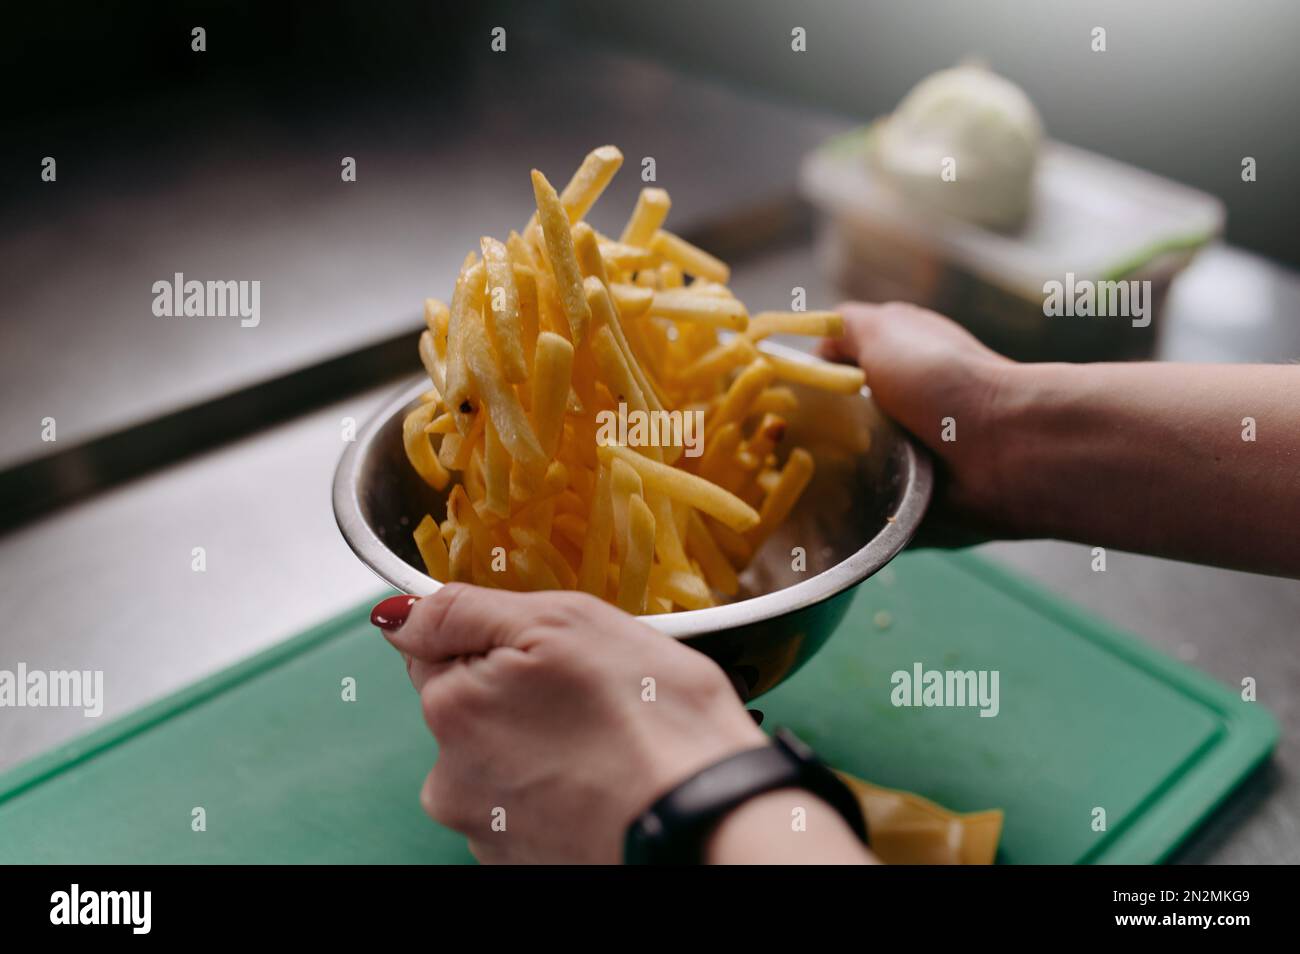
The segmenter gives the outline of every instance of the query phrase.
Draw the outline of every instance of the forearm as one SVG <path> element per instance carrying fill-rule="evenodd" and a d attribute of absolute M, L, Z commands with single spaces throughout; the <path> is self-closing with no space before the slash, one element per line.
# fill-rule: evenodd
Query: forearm
<path fill-rule="evenodd" d="M 802 789 L 782 789 L 750 799 L 726 816 L 711 835 L 706 850 L 706 862 L 710 864 L 853 864 L 876 863 L 876 859 L 861 844 L 846 822 L 827 804 L 810 792 Z"/>
<path fill-rule="evenodd" d="M 1008 371 L 990 424 L 996 434 L 996 520 L 1022 536 L 1047 536 L 1266 573 L 1300 575 L 1300 367 L 1148 364 L 1017 365 Z"/>

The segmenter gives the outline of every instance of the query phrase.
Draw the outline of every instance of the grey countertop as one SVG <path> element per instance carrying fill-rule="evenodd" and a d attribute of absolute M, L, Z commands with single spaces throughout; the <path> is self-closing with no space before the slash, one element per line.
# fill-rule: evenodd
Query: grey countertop
<path fill-rule="evenodd" d="M 533 209 L 529 167 L 538 166 L 561 188 L 587 151 L 609 142 L 621 146 L 625 167 L 591 217 L 595 226 L 617 234 L 634 204 L 644 158 L 655 159 L 655 180 L 675 198 L 669 226 L 680 231 L 759 201 L 789 179 L 801 155 L 844 122 L 749 98 L 640 61 L 592 56 L 566 70 L 535 66 L 522 51 L 501 68 L 465 82 L 471 107 L 429 122 L 415 106 L 377 122 L 355 110 L 330 116 L 309 133 L 234 121 L 217 109 L 202 138 L 178 136 L 146 157 L 86 157 L 81 161 L 106 176 L 120 163 L 156 170 L 151 177 L 137 172 L 128 189 L 114 175 L 93 201 L 75 201 L 51 191 L 43 214 L 0 221 L 0 277 L 6 290 L 0 369 L 7 399 L 0 406 L 0 469 L 151 418 L 163 410 L 199 403 L 300 367 L 350 352 L 408 329 L 424 297 L 446 297 L 463 257 L 485 236 L 523 227 Z M 161 318 L 152 314 L 153 284 L 180 273 L 188 279 L 261 281 L 261 323 L 243 328 L 238 319 Z M 517 84 L 541 71 L 547 108 L 517 101 Z M 343 155 L 357 160 L 357 181 L 344 184 L 339 174 Z M 58 443 L 42 442 L 42 419 L 56 419 Z M 231 139 L 248 145 L 231 151 Z"/>
<path fill-rule="evenodd" d="M 286 162 L 222 172 L 243 182 L 237 202 L 219 209 L 233 182 L 202 179 L 169 194 L 105 198 L 103 207 L 73 210 L 39 228 L 0 233 L 0 256 L 13 271 L 3 353 L 5 465 L 41 452 L 37 420 L 57 415 L 61 442 L 84 439 L 171 407 L 200 401 L 291 367 L 418 327 L 418 302 L 447 288 L 452 269 L 481 233 L 506 228 L 527 215 L 526 162 L 513 157 L 525 144 L 621 142 L 630 157 L 653 153 L 687 225 L 788 190 L 799 154 L 843 123 L 759 102 L 633 63 L 611 87 L 605 112 L 595 105 L 556 136 L 515 129 L 491 114 L 460 140 L 363 158 L 355 190 L 334 183 L 338 143 L 331 142 L 323 160 L 286 152 Z M 329 506 L 329 481 L 343 443 L 343 419 L 363 419 L 393 385 L 376 386 L 71 504 L 0 536 L 0 668 L 101 669 L 105 674 L 105 720 L 117 717 L 300 631 L 383 590 L 340 541 Z M 987 554 L 1230 685 L 1250 674 L 1284 730 L 1277 754 L 1184 849 L 1183 861 L 1300 862 L 1300 664 L 1294 644 L 1300 612 L 1300 583 L 1116 553 L 1106 574 L 1092 573 L 1083 547 L 1049 541 L 989 544 Z M 1217 246 L 1203 254 L 1173 288 L 1160 357 L 1185 360 L 1293 360 L 1300 356 L 1300 279 L 1256 256 Z M 149 313 L 149 284 L 177 269 L 213 277 L 266 277 L 263 326 L 165 325 Z M 743 261 L 733 277 L 738 295 L 756 302 L 786 301 L 793 284 L 809 289 L 809 308 L 834 303 L 805 242 Z M 95 727 L 78 712 L 51 709 L 0 710 L 0 770 Z M 579 156 L 542 146 L 540 164 L 560 176 Z M 190 568 L 195 546 L 206 550 L 206 572 Z M 73 249 L 65 268 L 40 265 Z M 612 198 L 629 206 L 634 181 Z M 77 346 L 50 350 L 51 337 Z M 499 188 L 518 179 L 518 195 Z"/>

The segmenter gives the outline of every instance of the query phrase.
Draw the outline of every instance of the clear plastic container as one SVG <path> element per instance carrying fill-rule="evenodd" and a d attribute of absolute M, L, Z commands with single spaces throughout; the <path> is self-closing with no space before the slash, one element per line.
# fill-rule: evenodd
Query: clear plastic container
<path fill-rule="evenodd" d="M 805 158 L 800 175 L 801 192 L 818 210 L 818 259 L 845 295 L 870 301 L 907 300 L 956 318 L 996 350 L 1022 360 L 1092 360 L 1149 356 L 1153 352 L 1169 285 L 1200 248 L 1222 232 L 1224 205 L 1212 196 L 1102 156 L 1059 143 L 1045 142 L 1035 179 L 1033 204 L 1027 220 L 1014 232 L 996 231 L 926 210 L 906 201 L 873 169 L 869 160 L 871 127 L 837 136 Z M 1045 282 L 1067 282 L 1068 274 L 1078 281 L 1149 281 L 1149 324 L 1142 326 L 1125 316 L 1049 316 L 1045 310 Z"/>

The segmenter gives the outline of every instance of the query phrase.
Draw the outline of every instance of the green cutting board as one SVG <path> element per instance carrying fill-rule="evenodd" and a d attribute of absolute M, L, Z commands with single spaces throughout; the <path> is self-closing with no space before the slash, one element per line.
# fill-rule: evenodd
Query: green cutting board
<path fill-rule="evenodd" d="M 1260 706 L 969 554 L 907 553 L 861 588 L 843 627 L 805 668 L 758 702 L 770 725 L 789 725 L 835 766 L 876 783 L 918 792 L 956 810 L 1002 808 L 1006 818 L 999 860 L 1011 863 L 1155 862 L 1165 858 L 1274 746 L 1277 726 Z M 367 621 L 367 604 L 0 777 L 0 862 L 470 863 L 463 839 L 423 817 L 416 793 L 436 754 L 402 664 Z M 901 708 L 890 704 L 891 674 L 919 662 L 927 669 L 998 670 L 1000 712 L 986 719 L 974 708 Z M 342 682 L 356 679 L 356 701 L 343 701 Z M 206 831 L 192 831 L 193 809 L 206 813 Z M 1105 831 L 1093 830 L 1096 808 L 1105 810 Z"/>

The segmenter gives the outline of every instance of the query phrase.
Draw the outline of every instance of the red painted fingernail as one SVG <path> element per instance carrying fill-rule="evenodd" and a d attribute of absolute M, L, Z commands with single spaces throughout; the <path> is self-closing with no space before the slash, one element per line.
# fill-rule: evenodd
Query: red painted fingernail
<path fill-rule="evenodd" d="M 382 630 L 391 631 L 399 629 L 405 622 L 413 605 L 420 598 L 403 594 L 387 598 L 380 602 L 372 609 L 370 617 L 371 623 Z"/>

